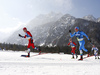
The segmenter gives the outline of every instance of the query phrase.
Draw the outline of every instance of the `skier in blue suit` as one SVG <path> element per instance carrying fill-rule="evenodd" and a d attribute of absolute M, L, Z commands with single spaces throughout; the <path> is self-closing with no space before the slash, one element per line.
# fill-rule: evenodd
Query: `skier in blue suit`
<path fill-rule="evenodd" d="M 98 56 L 98 60 L 99 58 L 98 49 L 94 44 L 93 46 L 91 51 L 92 53 L 94 49 L 94 54 L 96 60 Z"/>
<path fill-rule="evenodd" d="M 78 60 L 83 60 L 83 51 L 82 50 L 84 50 L 86 52 L 88 52 L 88 58 L 89 56 L 89 51 L 84 47 L 85 43 L 83 36 L 85 36 L 89 41 L 90 39 L 89 38 L 84 32 L 80 31 L 79 32 L 79 27 L 75 27 L 75 31 L 72 35 L 71 30 L 69 30 L 71 38 L 75 36 L 77 37 L 77 39 L 79 42 L 80 48 L 79 46 L 80 55 L 80 59 Z M 91 41 L 90 40 L 90 42 L 91 42 Z"/>

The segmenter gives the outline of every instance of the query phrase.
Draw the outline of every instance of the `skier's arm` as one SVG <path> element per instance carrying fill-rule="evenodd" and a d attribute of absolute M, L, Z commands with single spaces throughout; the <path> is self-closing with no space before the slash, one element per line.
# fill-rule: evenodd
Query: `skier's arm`
<path fill-rule="evenodd" d="M 98 48 L 96 46 L 96 48 L 98 52 Z"/>
<path fill-rule="evenodd" d="M 28 37 L 26 36 L 25 34 L 24 38 Z"/>
<path fill-rule="evenodd" d="M 93 51 L 94 49 L 92 47 L 91 52 L 92 56 L 93 55 Z"/>
<path fill-rule="evenodd" d="M 93 51 L 93 48 L 90 50 Z"/>
<path fill-rule="evenodd" d="M 31 34 L 28 30 L 27 34 L 31 37 L 33 36 Z"/>
<path fill-rule="evenodd" d="M 75 36 L 75 33 L 71 34 L 73 33 L 70 33 L 71 38 Z"/>
<path fill-rule="evenodd" d="M 24 38 L 24 35 L 23 37 L 20 33 L 19 36 L 20 37 Z"/>
<path fill-rule="evenodd" d="M 70 42 L 67 44 L 70 45 Z"/>
<path fill-rule="evenodd" d="M 73 43 L 74 45 L 78 45 L 74 42 Z"/>
<path fill-rule="evenodd" d="M 83 32 L 82 31 L 82 35 L 83 35 L 89 40 L 90 40 L 88 36 Z"/>

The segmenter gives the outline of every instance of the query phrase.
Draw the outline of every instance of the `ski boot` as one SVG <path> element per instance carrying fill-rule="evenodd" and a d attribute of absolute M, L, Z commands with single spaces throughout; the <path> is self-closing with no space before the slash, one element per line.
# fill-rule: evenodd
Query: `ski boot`
<path fill-rule="evenodd" d="M 27 57 L 30 57 L 30 49 L 24 51 L 28 53 Z"/>
<path fill-rule="evenodd" d="M 41 52 L 41 50 L 39 53 L 40 56 Z"/>
<path fill-rule="evenodd" d="M 97 59 L 97 57 L 94 58 Z"/>
<path fill-rule="evenodd" d="M 38 48 L 39 52 L 39 56 L 41 54 L 41 50 L 42 49 Z"/>
<path fill-rule="evenodd" d="M 98 59 L 100 59 L 99 56 Z"/>
<path fill-rule="evenodd" d="M 91 56 L 90 55 L 90 52 L 88 50 L 88 54 L 87 57 Z"/>
<path fill-rule="evenodd" d="M 72 59 L 74 59 L 74 56 L 72 56 Z"/>
<path fill-rule="evenodd" d="M 80 59 L 77 60 L 80 60 L 78 61 L 83 60 L 83 56 L 81 54 Z"/>
<path fill-rule="evenodd" d="M 30 51 L 27 56 L 25 57 L 30 57 Z"/>

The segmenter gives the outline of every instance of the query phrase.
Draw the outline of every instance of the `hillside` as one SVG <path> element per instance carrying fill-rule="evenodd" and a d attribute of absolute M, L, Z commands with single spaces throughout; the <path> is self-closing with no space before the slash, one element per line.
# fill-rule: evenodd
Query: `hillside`
<path fill-rule="evenodd" d="M 74 28 L 74 27 L 78 26 L 80 29 L 81 30 L 83 31 L 91 38 L 92 42 L 93 43 L 94 43 L 98 46 L 99 46 L 100 40 L 100 22 L 91 21 L 80 18 L 76 18 L 68 14 L 66 14 L 61 17 L 61 15 L 58 17 L 57 15 L 59 14 L 52 15 L 54 20 L 49 20 L 51 19 L 51 15 L 49 13 L 49 16 L 45 15 L 42 15 L 42 17 L 40 15 L 40 18 L 39 17 L 39 16 L 35 19 L 29 22 L 27 25 L 28 30 L 32 33 L 34 40 L 35 45 L 41 46 L 45 45 L 46 46 L 66 46 L 66 44 L 67 44 L 70 37 L 69 34 L 69 29 L 71 29 L 73 34 L 74 30 L 73 32 Z M 23 30 L 21 29 L 17 30 L 19 31 L 14 32 L 14 34 L 8 38 L 7 42 L 10 43 L 22 44 L 24 45 L 28 43 L 29 42 L 25 39 L 22 39 L 18 37 L 18 35 L 19 33 L 23 35 L 24 35 Z M 88 42 L 86 45 L 86 46 L 90 46 L 89 42 L 86 40 L 88 39 L 84 39 Z M 74 36 L 73 40 L 76 42 L 78 41 L 76 40 Z M 37 19 L 38 18 L 37 22 L 33 22 Z M 38 20 L 40 23 L 38 24 Z M 32 25 L 37 24 L 34 26 Z M 48 19 L 48 20 L 45 19 L 49 18 Z M 41 19 L 41 17 L 42 19 L 41 21 Z M 43 24 L 42 22 L 43 20 Z"/>

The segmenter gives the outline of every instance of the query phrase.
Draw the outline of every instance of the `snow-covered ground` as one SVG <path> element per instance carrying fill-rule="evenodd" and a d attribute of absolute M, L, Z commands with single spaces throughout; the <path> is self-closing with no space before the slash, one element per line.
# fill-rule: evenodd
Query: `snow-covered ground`
<path fill-rule="evenodd" d="M 94 57 L 90 57 L 86 59 L 83 60 L 85 61 L 79 61 L 76 59 L 71 59 L 71 55 L 63 54 L 46 54 L 35 56 L 29 58 L 19 57 L 23 54 L 27 54 L 25 52 L 21 52 L 5 51 L 0 51 L 0 75 L 100 75 L 100 59 L 95 60 Z M 38 54 L 36 53 L 31 53 L 31 56 L 34 55 Z"/>

